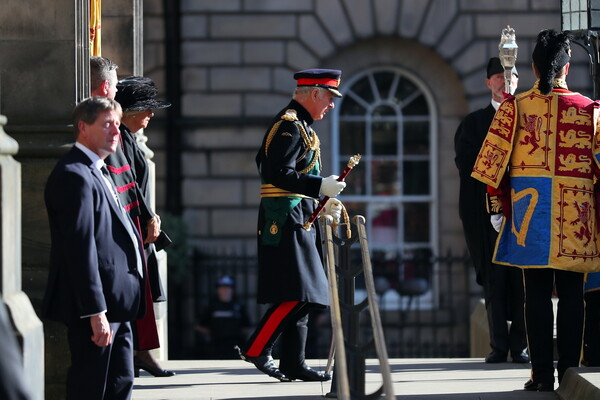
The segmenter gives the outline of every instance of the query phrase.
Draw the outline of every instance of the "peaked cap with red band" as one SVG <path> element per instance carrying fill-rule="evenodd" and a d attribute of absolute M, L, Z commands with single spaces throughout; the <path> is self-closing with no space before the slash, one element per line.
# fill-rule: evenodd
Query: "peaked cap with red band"
<path fill-rule="evenodd" d="M 342 71 L 329 69 L 308 69 L 306 70 L 299 71 L 294 74 L 294 79 L 297 80 L 297 86 L 313 86 L 325 88 L 331 92 L 337 97 L 342 97 L 342 94 L 337 90 L 340 83 L 341 75 Z"/>

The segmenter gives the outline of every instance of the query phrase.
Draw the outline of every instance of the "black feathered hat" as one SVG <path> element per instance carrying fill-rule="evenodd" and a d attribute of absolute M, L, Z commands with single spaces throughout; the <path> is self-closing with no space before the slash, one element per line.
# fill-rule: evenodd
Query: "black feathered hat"
<path fill-rule="evenodd" d="M 171 106 L 171 103 L 154 99 L 158 92 L 153 80 L 147 77 L 131 76 L 119 81 L 117 85 L 118 90 L 114 99 L 121 105 L 123 111 L 136 111 L 153 110 L 165 108 Z"/>
<path fill-rule="evenodd" d="M 544 94 L 550 93 L 552 89 L 555 77 L 570 60 L 571 56 L 570 41 L 570 35 L 564 32 L 558 32 L 551 29 L 541 31 L 538 35 L 535 47 L 532 54 L 532 59 L 540 76 L 538 89 Z"/>

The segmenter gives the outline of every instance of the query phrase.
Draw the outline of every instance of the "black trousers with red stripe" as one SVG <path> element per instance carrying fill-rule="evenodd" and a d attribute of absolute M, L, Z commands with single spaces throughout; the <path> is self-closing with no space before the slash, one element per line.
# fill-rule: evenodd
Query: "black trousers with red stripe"
<path fill-rule="evenodd" d="M 320 305 L 304 302 L 290 301 L 273 304 L 266 312 L 252 335 L 247 342 L 244 351 L 245 355 L 251 357 L 270 356 L 275 342 L 279 338 L 280 361 L 279 368 L 288 371 L 293 371 L 302 367 L 305 359 L 305 350 L 307 335 L 308 314 L 311 309 L 324 307 Z"/>

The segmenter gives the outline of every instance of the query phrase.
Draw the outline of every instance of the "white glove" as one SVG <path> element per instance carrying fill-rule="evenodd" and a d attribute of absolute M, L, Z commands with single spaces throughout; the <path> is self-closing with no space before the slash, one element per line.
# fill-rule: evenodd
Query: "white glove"
<path fill-rule="evenodd" d="M 322 179 L 320 190 L 320 195 L 331 197 L 335 197 L 346 187 L 346 183 L 342 181 L 337 181 L 338 177 L 337 175 L 332 175 Z"/>
<path fill-rule="evenodd" d="M 342 212 L 342 202 L 337 199 L 331 198 L 330 198 L 325 205 L 323 212 L 324 215 L 330 215 L 336 223 L 340 221 L 341 216 Z"/>
<path fill-rule="evenodd" d="M 493 227 L 498 233 L 500 229 L 504 218 L 503 215 L 504 214 L 493 214 L 490 216 L 490 220 Z"/>

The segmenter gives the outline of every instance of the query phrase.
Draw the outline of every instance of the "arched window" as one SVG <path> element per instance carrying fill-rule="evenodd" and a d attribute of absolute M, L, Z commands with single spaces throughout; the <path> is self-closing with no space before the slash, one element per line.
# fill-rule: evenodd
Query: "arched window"
<path fill-rule="evenodd" d="M 435 284 L 432 280 L 431 256 L 437 253 L 438 226 L 436 201 L 437 193 L 436 165 L 435 114 L 433 104 L 426 88 L 412 74 L 395 67 L 381 67 L 368 70 L 354 76 L 341 86 L 344 97 L 335 105 L 332 134 L 333 164 L 341 170 L 351 155 L 362 154 L 360 163 L 347 178 L 347 187 L 340 198 L 347 208 L 350 215 L 362 215 L 366 217 L 367 231 L 375 273 L 382 283 L 389 285 L 393 293 L 399 294 L 398 307 L 405 307 L 414 296 L 420 295 L 422 307 L 431 302 Z"/>

